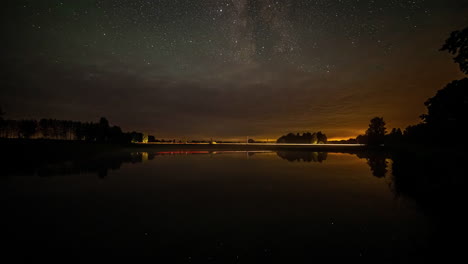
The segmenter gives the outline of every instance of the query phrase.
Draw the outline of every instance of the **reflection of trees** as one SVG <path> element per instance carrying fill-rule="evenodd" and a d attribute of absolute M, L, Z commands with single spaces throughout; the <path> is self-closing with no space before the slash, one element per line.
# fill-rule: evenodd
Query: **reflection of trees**
<path fill-rule="evenodd" d="M 386 159 L 390 157 L 390 154 L 387 152 L 379 150 L 374 151 L 370 150 L 366 150 L 368 151 L 362 151 L 354 153 L 361 159 L 366 159 L 371 171 L 373 175 L 373 176 L 381 178 L 385 177 L 388 170 L 387 169 L 387 163 Z"/>
<path fill-rule="evenodd" d="M 149 159 L 153 159 L 155 155 L 151 155 L 145 152 L 134 152 L 132 153 L 120 153 L 111 155 L 85 156 L 71 157 L 66 155 L 62 156 L 45 156 L 32 159 L 14 159 L 7 162 L 2 166 L 2 174 L 11 175 L 37 175 L 43 177 L 62 175 L 83 174 L 87 174 L 96 173 L 101 179 L 107 176 L 109 170 L 119 170 L 124 163 L 139 163 Z"/>
<path fill-rule="evenodd" d="M 394 154 L 392 168 L 393 175 L 392 184 L 392 190 L 397 197 L 405 197 L 415 201 L 419 208 L 437 224 L 436 233 L 432 236 L 431 243 L 438 253 L 440 251 L 444 258 L 457 252 L 464 252 L 465 248 L 464 244 L 457 242 L 456 235 L 462 237 L 466 231 L 465 204 L 467 180 L 465 167 L 468 161 L 468 157 L 464 153 L 451 151 L 452 152 L 431 150 L 426 152 L 412 153 L 403 152 Z"/>
<path fill-rule="evenodd" d="M 411 197 L 425 205 L 432 207 L 436 206 L 445 207 L 452 205 L 460 198 L 465 191 L 465 187 L 467 182 L 466 177 L 465 165 L 468 161 L 468 158 L 462 153 L 452 153 L 448 156 L 446 152 L 438 151 L 431 151 L 431 153 L 409 153 L 403 152 L 394 154 L 392 167 L 393 177 L 393 190 L 396 194 Z M 443 201 L 447 199 L 451 200 L 449 204 L 439 204 Z"/>
<path fill-rule="evenodd" d="M 368 158 L 367 159 L 367 164 L 369 165 L 372 172 L 373 176 L 381 178 L 385 177 L 387 172 L 387 164 L 386 157 L 382 155 L 373 155 Z"/>
<path fill-rule="evenodd" d="M 467 179 L 466 174 L 466 165 L 468 161 L 468 157 L 462 151 L 458 150 L 445 151 L 432 149 L 418 152 L 401 152 L 392 154 L 392 172 L 393 176 L 392 181 L 392 190 L 397 197 L 402 197 L 409 198 L 415 202 L 425 215 L 429 217 L 436 225 L 435 232 L 431 237 L 429 243 L 434 250 L 431 250 L 441 258 L 445 260 L 449 255 L 455 258 L 461 257 L 462 252 L 465 252 L 465 243 L 459 243 L 457 237 L 463 237 L 466 231 L 466 226 L 465 207 Z"/>
<path fill-rule="evenodd" d="M 300 162 L 300 161 L 307 162 L 321 162 L 327 159 L 327 152 L 319 152 L 299 151 L 278 151 L 277 154 L 278 156 L 291 162 L 297 161 Z"/>

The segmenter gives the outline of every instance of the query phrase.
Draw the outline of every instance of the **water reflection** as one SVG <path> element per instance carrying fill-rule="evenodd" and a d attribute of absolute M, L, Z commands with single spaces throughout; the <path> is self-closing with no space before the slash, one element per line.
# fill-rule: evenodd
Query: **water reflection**
<path fill-rule="evenodd" d="M 461 153 L 450 155 L 444 152 L 436 153 L 428 153 L 390 152 L 363 151 L 351 153 L 360 159 L 365 159 L 373 176 L 380 178 L 386 177 L 389 171 L 389 161 L 391 160 L 391 173 L 392 190 L 396 196 L 405 196 L 424 201 L 428 200 L 434 204 L 441 201 L 439 196 L 450 197 L 458 193 L 462 193 L 461 186 L 465 186 L 466 181 L 464 165 L 468 162 L 467 156 Z M 78 174 L 95 174 L 101 178 L 105 178 L 110 171 L 118 170 L 125 164 L 135 164 L 153 160 L 157 157 L 162 156 L 189 155 L 209 155 L 214 156 L 234 154 L 244 154 L 248 158 L 257 154 L 274 153 L 282 160 L 290 162 L 315 162 L 319 163 L 327 162 L 328 152 L 294 151 L 200 151 L 170 150 L 172 151 L 140 152 L 121 152 L 104 155 L 76 156 L 67 158 L 66 155 L 51 157 L 44 156 L 40 157 L 26 157 L 19 159 L 2 160 L 2 174 L 7 176 L 24 175 L 35 175 L 43 177 Z"/>
<path fill-rule="evenodd" d="M 321 163 L 321 162 L 326 160 L 327 158 L 327 152 L 320 152 L 300 151 L 278 151 L 277 154 L 281 158 L 291 162 L 296 162 L 294 161 L 301 162 L 317 162 Z"/>
<path fill-rule="evenodd" d="M 30 157 L 23 159 L 8 159 L 2 166 L 2 170 L 5 175 L 37 175 L 43 177 L 78 174 L 96 174 L 101 178 L 105 178 L 109 171 L 119 170 L 123 164 L 129 163 L 132 164 L 144 162 L 155 159 L 155 157 L 160 156 L 191 155 L 209 155 L 240 154 L 246 154 L 246 157 L 251 157 L 256 154 L 275 153 L 280 158 L 289 162 L 316 162 L 321 163 L 326 161 L 328 156 L 328 152 L 293 151 L 218 151 L 169 150 L 169 151 L 143 152 L 120 152 L 97 155 L 81 156 L 82 155 L 67 157 L 66 155 L 58 156 L 52 156 Z M 371 171 L 373 175 L 380 178 L 385 176 L 387 172 L 387 164 L 388 154 L 379 152 L 359 152 L 355 153 L 351 152 L 350 154 L 354 154 L 360 159 L 366 159 Z"/>
<path fill-rule="evenodd" d="M 97 249 L 104 244 L 110 248 L 131 250 L 129 254 L 162 255 L 173 249 L 171 254 L 187 258 L 198 254 L 200 261 L 214 255 L 226 258 L 220 263 L 231 263 L 236 256 L 274 259 L 297 254 L 354 257 L 358 259 L 372 255 L 382 262 L 393 262 L 395 256 L 403 258 L 426 256 L 443 246 L 452 247 L 453 234 L 460 231 L 464 224 L 460 216 L 466 180 L 463 167 L 468 159 L 462 154 L 432 153 L 425 156 L 412 153 L 363 152 L 357 153 L 333 153 L 298 151 L 240 151 L 144 151 L 140 152 L 118 152 L 106 155 L 88 155 L 52 157 L 32 157 L 4 163 L 1 168 L 10 175 L 29 175 L 52 176 L 89 173 L 104 177 L 111 171 L 123 169 L 97 184 L 93 177 L 57 177 L 53 179 L 34 177 L 11 177 L 9 183 L 1 186 L 0 197 L 6 206 L 5 214 L 10 216 L 4 226 L 11 226 L 6 237 L 12 241 L 30 241 L 32 249 L 44 245 L 44 252 L 70 242 L 79 250 L 86 243 Z M 427 215 L 436 215 L 439 222 L 435 233 L 427 226 Z M 416 201 L 416 207 L 401 206 L 402 201 Z M 133 163 L 137 166 L 124 166 Z"/>
<path fill-rule="evenodd" d="M 126 163 L 132 164 L 145 162 L 149 160 L 153 160 L 158 156 L 195 155 L 209 155 L 242 154 L 246 154 L 246 157 L 251 157 L 256 154 L 275 153 L 274 151 L 207 151 L 177 150 L 172 150 L 168 151 L 146 152 L 120 152 L 97 155 L 73 156 L 67 157 L 66 155 L 58 156 L 25 157 L 24 159 L 13 159 L 3 160 L 2 169 L 3 174 L 9 176 L 21 175 L 26 176 L 36 175 L 42 177 L 79 174 L 96 174 L 101 178 L 107 177 L 109 171 L 119 170 Z M 291 162 L 317 162 L 321 163 L 326 161 L 328 153 L 324 152 L 296 151 L 276 151 L 277 156 L 284 160 Z M 369 165 L 373 168 L 380 164 L 369 161 Z M 380 169 L 377 168 L 372 170 L 378 171 Z"/>
<path fill-rule="evenodd" d="M 8 176 L 23 176 L 36 175 L 42 177 L 60 176 L 64 175 L 83 174 L 96 174 L 101 178 L 105 178 L 108 174 L 108 172 L 118 170 L 126 163 L 140 163 L 145 161 L 154 159 L 155 155 L 154 153 L 142 152 L 120 152 L 106 155 L 84 156 L 66 158 L 66 156 L 56 157 L 39 157 L 36 159 L 20 159 L 10 160 L 2 165 L 2 173 Z"/>
<path fill-rule="evenodd" d="M 455 151 L 449 152 L 444 151 L 416 152 L 400 151 L 402 152 L 392 153 L 392 169 L 391 189 L 395 196 L 414 201 L 418 208 L 432 219 L 436 224 L 435 232 L 431 238 L 431 243 L 436 244 L 435 250 L 440 253 L 441 258 L 460 258 L 465 249 L 464 243 L 459 243 L 457 237 L 465 237 L 468 233 L 464 208 L 466 208 L 466 188 L 467 184 L 466 169 L 468 158 L 464 153 Z"/>
<path fill-rule="evenodd" d="M 388 156 L 389 155 L 383 152 L 374 152 L 369 154 L 371 155 L 367 155 L 366 160 L 367 158 L 367 163 L 369 166 L 373 176 L 380 178 L 381 178 L 385 177 L 388 171 L 387 169 L 388 161 L 387 163 Z"/>
<path fill-rule="evenodd" d="M 441 151 L 430 153 L 420 153 L 400 152 L 392 154 L 392 189 L 397 196 L 401 196 L 410 197 L 418 202 L 421 206 L 439 210 L 447 210 L 460 206 L 467 186 L 466 167 L 468 160 L 467 156 L 462 153 L 448 153 Z"/>

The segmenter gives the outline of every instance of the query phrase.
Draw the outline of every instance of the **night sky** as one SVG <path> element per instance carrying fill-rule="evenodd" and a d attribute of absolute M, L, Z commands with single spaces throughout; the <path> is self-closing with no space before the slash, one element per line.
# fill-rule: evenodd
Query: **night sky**
<path fill-rule="evenodd" d="M 462 76 L 448 53 L 437 51 L 451 32 L 468 26 L 468 0 L 418 0 L 410 1 L 388 0 L 321 0 L 315 1 L 223 0 L 66 0 L 58 1 L 40 0 L 28 1 L 12 0 L 2 4 L 2 70 L 0 104 L 8 119 L 52 118 L 83 121 L 98 121 L 102 115 L 126 131 L 136 130 L 153 134 L 158 138 L 218 139 L 275 138 L 288 132 L 323 131 L 330 138 L 349 138 L 364 132 L 372 116 L 383 116 L 389 128 L 405 126 L 419 122 L 419 116 L 425 112 L 424 101 L 450 81 Z"/>

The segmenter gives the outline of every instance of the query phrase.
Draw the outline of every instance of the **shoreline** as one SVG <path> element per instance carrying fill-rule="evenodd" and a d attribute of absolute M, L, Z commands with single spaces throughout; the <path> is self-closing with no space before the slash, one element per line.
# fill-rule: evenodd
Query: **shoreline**
<path fill-rule="evenodd" d="M 31 140 L 16 139 L 0 139 L 0 153 L 11 152 L 17 153 L 24 151 L 32 151 L 55 152 L 59 151 L 98 152 L 104 151 L 131 150 L 173 150 L 239 150 L 251 151 L 258 150 L 267 150 L 276 151 L 286 150 L 321 151 L 359 151 L 371 149 L 382 149 L 382 147 L 374 147 L 358 144 L 297 144 L 257 143 L 219 143 L 215 144 L 203 143 L 115 143 L 105 143 L 78 141 L 44 140 L 38 139 Z"/>
<path fill-rule="evenodd" d="M 351 153 L 373 151 L 398 152 L 406 152 L 424 154 L 438 153 L 446 151 L 460 153 L 464 153 L 465 149 L 464 145 L 455 146 L 451 145 L 404 144 L 402 145 L 380 146 L 371 146 L 360 144 L 300 144 L 278 143 L 218 143 L 214 144 L 202 143 L 110 143 L 79 141 L 52 140 L 46 139 L 10 139 L 0 138 L 0 155 L 5 156 L 13 154 L 18 154 L 21 156 L 26 156 L 30 153 L 43 153 L 57 155 L 61 152 L 74 155 L 92 153 L 123 151 L 133 151 L 184 150 L 204 150 L 208 151 L 225 150 L 248 151 L 263 151 L 261 150 L 276 151 L 288 150 L 297 151 L 332 152 L 346 152 Z"/>
<path fill-rule="evenodd" d="M 200 150 L 235 150 L 256 151 L 267 150 L 276 151 L 286 150 L 321 151 L 359 151 L 369 149 L 369 146 L 357 144 L 287 144 L 265 143 L 219 143 L 215 144 L 201 143 L 185 143 L 165 144 L 140 143 L 129 146 L 130 148 L 139 149 L 179 149 L 186 150 L 184 149 L 193 150 L 193 149 Z"/>

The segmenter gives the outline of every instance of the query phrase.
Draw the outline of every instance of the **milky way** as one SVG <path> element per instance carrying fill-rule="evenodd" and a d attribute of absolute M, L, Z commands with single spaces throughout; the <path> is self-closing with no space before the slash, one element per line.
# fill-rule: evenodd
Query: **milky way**
<path fill-rule="evenodd" d="M 3 41 L 2 45 L 3 69 L 0 103 L 9 118 L 40 118 L 45 117 L 80 120 L 96 120 L 102 115 L 127 130 L 133 129 L 148 132 L 160 137 L 224 138 L 229 139 L 243 138 L 247 135 L 259 138 L 273 138 L 290 131 L 297 132 L 322 130 L 331 137 L 351 137 L 363 131 L 369 119 L 376 115 L 383 116 L 391 126 L 403 127 L 418 121 L 418 116 L 424 112 L 424 100 L 449 81 L 460 76 L 448 55 L 437 51 L 450 32 L 468 26 L 468 3 L 460 0 L 439 1 L 353 0 L 315 1 L 233 0 L 227 1 L 205 0 L 157 0 L 107 1 L 101 0 L 45 1 L 9 1 L 2 10 Z"/>

